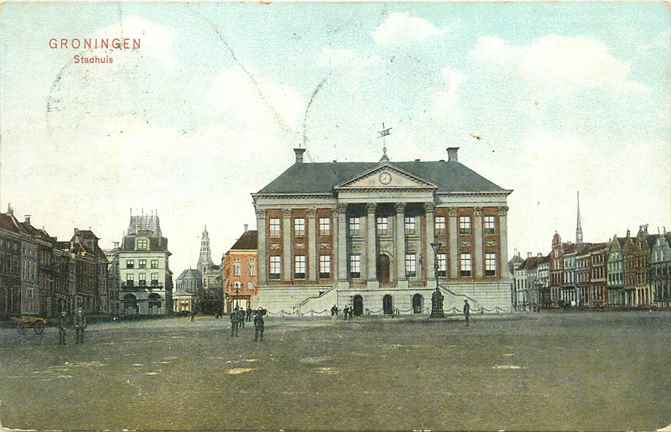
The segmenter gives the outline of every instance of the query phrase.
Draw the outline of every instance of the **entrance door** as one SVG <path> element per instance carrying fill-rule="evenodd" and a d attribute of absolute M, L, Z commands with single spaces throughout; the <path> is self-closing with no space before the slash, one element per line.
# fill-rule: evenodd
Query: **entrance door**
<path fill-rule="evenodd" d="M 382 284 L 388 284 L 390 280 L 390 261 L 389 256 L 382 254 L 378 256 L 377 263 L 377 280 Z"/>
<path fill-rule="evenodd" d="M 362 296 L 358 295 L 357 295 L 353 297 L 353 315 L 357 316 L 361 316 L 363 313 L 363 300 Z"/>
<path fill-rule="evenodd" d="M 413 309 L 413 313 L 417 314 L 422 313 L 423 299 L 422 295 L 418 294 L 415 294 L 412 299 Z"/>
<path fill-rule="evenodd" d="M 393 312 L 392 296 L 390 295 L 385 295 L 383 298 L 383 310 L 384 314 L 392 314 Z"/>

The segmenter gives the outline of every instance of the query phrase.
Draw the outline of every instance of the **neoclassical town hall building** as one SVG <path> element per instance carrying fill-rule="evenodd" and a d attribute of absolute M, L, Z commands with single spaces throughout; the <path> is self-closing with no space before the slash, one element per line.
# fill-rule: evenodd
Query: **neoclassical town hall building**
<path fill-rule="evenodd" d="M 272 312 L 321 312 L 335 304 L 341 309 L 347 305 L 353 306 L 355 313 L 418 313 L 430 311 L 432 291 L 436 289 L 436 275 L 445 299 L 445 307 L 461 306 L 465 294 L 477 307 L 510 309 L 510 278 L 507 265 L 507 197 L 512 191 L 500 187 L 458 162 L 457 148 L 448 148 L 448 160 L 393 162 L 385 154 L 379 162 L 351 162 L 309 163 L 303 161 L 304 149 L 295 149 L 296 161 L 291 167 L 253 196 L 258 226 L 258 273 L 259 295 L 256 303 Z M 431 243 L 441 243 L 435 254 Z"/>

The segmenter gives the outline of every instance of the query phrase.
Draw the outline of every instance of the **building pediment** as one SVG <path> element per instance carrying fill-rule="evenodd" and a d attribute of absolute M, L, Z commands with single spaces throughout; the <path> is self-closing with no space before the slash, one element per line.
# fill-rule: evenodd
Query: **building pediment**
<path fill-rule="evenodd" d="M 384 164 L 371 170 L 366 171 L 336 186 L 335 190 L 346 191 L 373 189 L 377 189 L 430 190 L 438 189 L 436 185 L 426 180 L 411 174 L 390 164 Z"/>

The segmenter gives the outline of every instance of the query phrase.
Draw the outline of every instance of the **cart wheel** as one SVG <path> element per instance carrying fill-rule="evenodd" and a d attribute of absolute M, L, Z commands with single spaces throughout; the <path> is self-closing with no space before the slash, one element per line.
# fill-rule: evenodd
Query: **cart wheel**
<path fill-rule="evenodd" d="M 33 328 L 35 334 L 37 335 L 41 335 L 44 331 L 45 327 L 45 323 L 42 321 L 36 321 Z"/>
<path fill-rule="evenodd" d="M 23 322 L 21 321 L 17 321 L 17 330 L 20 334 L 24 335 L 25 333 L 25 327 Z"/>

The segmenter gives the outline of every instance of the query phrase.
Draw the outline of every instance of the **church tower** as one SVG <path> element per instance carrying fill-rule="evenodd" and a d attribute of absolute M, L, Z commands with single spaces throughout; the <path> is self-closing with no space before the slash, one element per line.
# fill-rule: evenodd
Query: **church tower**
<path fill-rule="evenodd" d="M 200 251 L 197 265 L 197 269 L 204 275 L 206 273 L 207 269 L 214 265 L 211 256 L 210 243 L 209 236 L 206 225 L 205 225 L 202 233 Z"/>
<path fill-rule="evenodd" d="M 576 236 L 576 244 L 580 246 L 583 242 L 583 233 L 581 223 L 581 219 L 579 201 L 579 191 L 577 191 L 577 215 Z"/>

